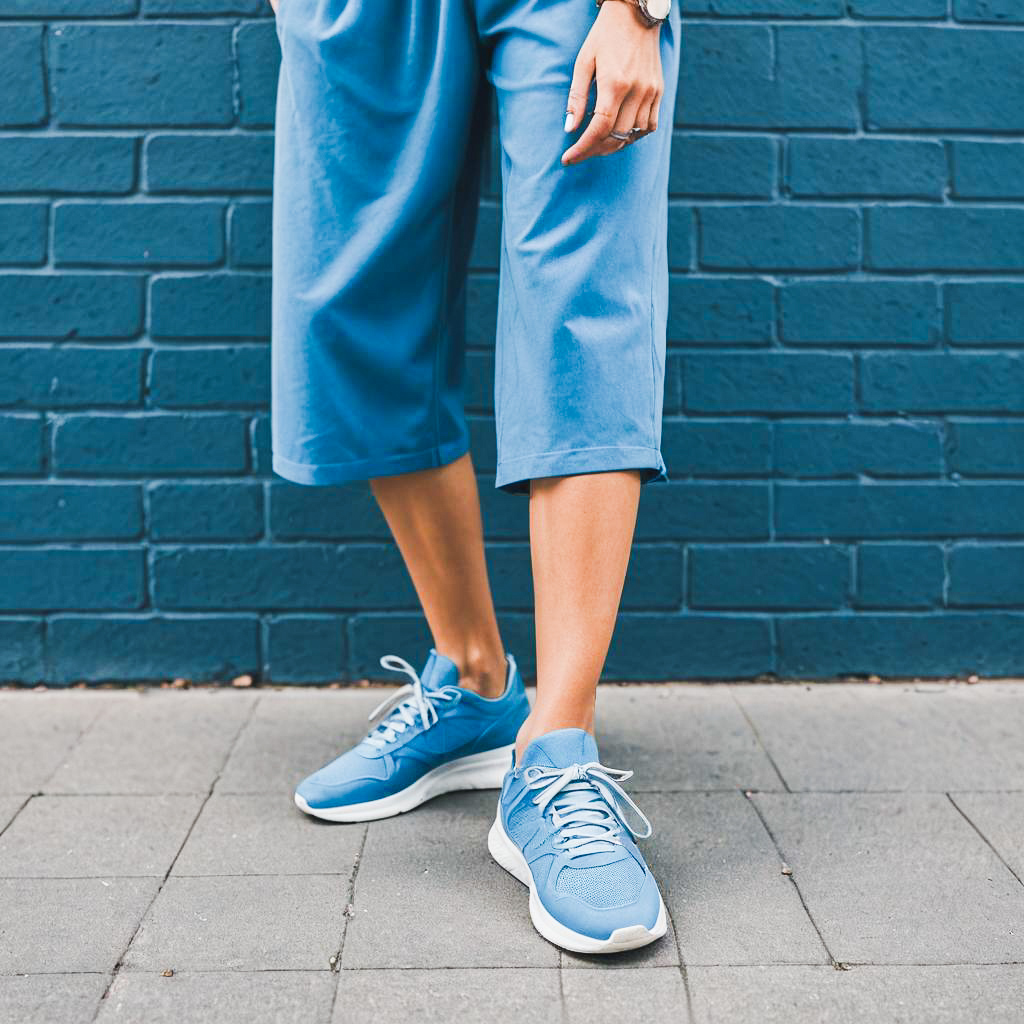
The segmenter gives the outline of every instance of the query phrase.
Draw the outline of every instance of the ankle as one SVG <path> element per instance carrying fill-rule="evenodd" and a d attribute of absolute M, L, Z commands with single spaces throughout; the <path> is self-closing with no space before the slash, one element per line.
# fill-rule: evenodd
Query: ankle
<path fill-rule="evenodd" d="M 468 649 L 456 655 L 445 652 L 456 665 L 459 673 L 459 685 L 486 698 L 500 697 L 506 689 L 508 665 L 503 651 L 485 651 L 478 649 Z"/>

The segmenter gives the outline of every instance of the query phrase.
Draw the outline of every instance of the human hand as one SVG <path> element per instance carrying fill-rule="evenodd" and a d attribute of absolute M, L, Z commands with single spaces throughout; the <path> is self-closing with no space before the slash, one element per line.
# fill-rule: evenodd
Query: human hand
<path fill-rule="evenodd" d="M 591 81 L 597 79 L 597 98 L 590 124 L 581 136 L 562 156 L 562 165 L 575 164 L 592 156 L 612 153 L 657 129 L 659 107 L 664 88 L 660 51 L 660 26 L 647 27 L 629 0 L 605 0 L 575 61 L 567 108 L 565 132 L 575 131 L 583 121 Z M 613 131 L 630 138 L 621 140 L 609 134 Z"/>

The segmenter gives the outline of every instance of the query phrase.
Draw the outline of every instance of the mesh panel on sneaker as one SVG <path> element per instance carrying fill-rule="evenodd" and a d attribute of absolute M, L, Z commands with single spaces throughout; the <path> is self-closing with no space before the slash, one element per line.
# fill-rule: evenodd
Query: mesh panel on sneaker
<path fill-rule="evenodd" d="M 519 804 L 508 817 L 506 825 L 507 833 L 520 848 L 524 847 L 536 830 L 536 819 L 537 815 L 536 808 L 531 805 Z"/>
<path fill-rule="evenodd" d="M 632 857 L 625 857 L 609 865 L 577 868 L 565 865 L 560 871 L 555 884 L 556 891 L 576 896 L 596 908 L 605 908 L 634 901 L 641 891 L 645 876 L 644 872 Z"/>

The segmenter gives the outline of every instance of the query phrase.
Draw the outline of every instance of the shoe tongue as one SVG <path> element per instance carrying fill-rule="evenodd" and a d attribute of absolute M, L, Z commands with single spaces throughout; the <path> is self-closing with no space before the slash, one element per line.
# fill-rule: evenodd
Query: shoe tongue
<path fill-rule="evenodd" d="M 598 760 L 598 752 L 595 739 L 589 732 L 574 727 L 552 731 L 534 740 L 526 749 L 520 763 L 521 768 L 533 765 L 562 768 L 575 763 L 584 764 Z"/>
<path fill-rule="evenodd" d="M 458 686 L 459 682 L 458 669 L 452 660 L 432 649 L 420 674 L 421 683 L 424 690 L 435 690 L 447 685 Z"/>

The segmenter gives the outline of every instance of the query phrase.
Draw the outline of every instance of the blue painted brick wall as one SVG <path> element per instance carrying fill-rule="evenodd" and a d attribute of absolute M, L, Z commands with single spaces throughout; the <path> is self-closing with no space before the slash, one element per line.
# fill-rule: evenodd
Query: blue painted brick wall
<path fill-rule="evenodd" d="M 684 0 L 685 50 L 673 139 L 670 239 L 671 291 L 664 447 L 673 482 L 644 492 L 636 545 L 606 676 L 629 679 L 1024 673 L 1024 75 L 1024 6 L 1017 0 Z M 253 675 L 283 683 L 379 676 L 376 657 L 395 648 L 414 658 L 426 638 L 411 586 L 365 485 L 302 489 L 271 476 L 268 456 L 270 197 L 278 42 L 265 0 L 0 0 L 0 679 L 32 683 Z M 500 203 L 491 157 L 470 284 L 469 413 L 495 592 L 509 644 L 532 671 L 527 502 L 494 491 L 493 355 Z"/>

